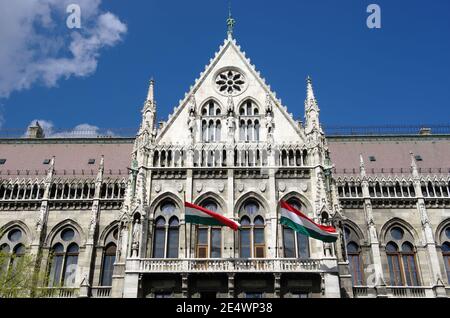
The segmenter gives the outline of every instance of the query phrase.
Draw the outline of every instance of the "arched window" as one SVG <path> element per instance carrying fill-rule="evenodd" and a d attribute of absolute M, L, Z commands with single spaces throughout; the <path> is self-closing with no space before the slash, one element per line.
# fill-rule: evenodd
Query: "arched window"
<path fill-rule="evenodd" d="M 50 287 L 55 286 L 62 286 L 71 287 L 76 285 L 76 275 L 79 251 L 79 246 L 77 243 L 79 240 L 79 234 L 74 229 L 67 227 L 58 233 L 53 240 L 53 246 L 50 255 L 49 284 Z"/>
<path fill-rule="evenodd" d="M 0 239 L 0 252 L 3 253 L 6 260 L 2 265 L 4 270 L 8 269 L 10 267 L 15 267 L 19 261 L 21 257 L 25 255 L 26 250 L 25 246 L 27 242 L 27 238 L 23 230 L 16 226 L 8 230 Z"/>
<path fill-rule="evenodd" d="M 348 226 L 344 226 L 344 236 L 346 247 L 346 252 L 347 258 L 349 262 L 349 269 L 352 276 L 352 282 L 354 286 L 358 286 L 363 285 L 363 266 L 361 256 L 361 250 L 359 244 L 360 238 L 352 228 Z"/>
<path fill-rule="evenodd" d="M 178 258 L 179 238 L 179 222 L 178 217 L 174 216 L 170 218 L 169 222 L 168 233 L 167 238 L 168 236 L 168 244 L 167 257 L 170 258 Z"/>
<path fill-rule="evenodd" d="M 261 216 L 259 203 L 253 200 L 248 200 L 243 206 L 241 213 L 241 226 L 239 232 L 239 242 L 240 258 L 265 258 L 265 225 L 264 218 Z"/>
<path fill-rule="evenodd" d="M 363 285 L 362 271 L 362 267 L 360 255 L 360 248 L 358 244 L 354 242 L 351 242 L 347 244 L 347 256 L 349 263 L 350 273 L 351 271 L 353 285 Z"/>
<path fill-rule="evenodd" d="M 239 125 L 239 136 L 241 141 L 259 141 L 260 133 L 260 120 L 259 111 L 257 105 L 251 100 L 247 100 L 240 106 L 239 111 L 240 118 Z"/>
<path fill-rule="evenodd" d="M 112 286 L 112 280 L 114 265 L 116 257 L 117 245 L 118 231 L 117 227 L 109 232 L 105 240 L 105 247 L 103 253 L 103 257 L 101 273 L 101 286 Z"/>
<path fill-rule="evenodd" d="M 220 258 L 222 248 L 221 227 L 209 226 L 202 226 L 198 225 L 197 229 L 196 254 L 198 258 Z M 201 205 L 205 208 L 213 212 L 222 213 L 220 208 L 216 202 L 212 200 L 205 200 Z"/>
<path fill-rule="evenodd" d="M 310 257 L 309 244 L 309 238 L 301 233 L 295 231 L 289 227 L 283 225 L 283 243 L 284 257 L 289 258 L 300 258 L 304 259 Z M 296 209 L 302 212 L 305 212 L 303 208 L 301 203 L 296 199 L 292 198 L 287 201 L 287 203 Z"/>
<path fill-rule="evenodd" d="M 203 107 L 201 113 L 203 118 L 201 122 L 202 122 L 202 140 L 205 142 L 212 142 L 216 141 L 217 142 L 221 140 L 221 118 L 220 120 L 221 111 L 220 106 L 214 101 L 210 99 Z"/>
<path fill-rule="evenodd" d="M 390 282 L 391 286 L 419 286 L 420 282 L 416 260 L 415 249 L 412 243 L 413 239 L 412 235 L 401 227 L 395 224 L 387 233 L 386 236 L 387 245 L 386 243 L 386 253 L 388 261 L 388 265 L 390 274 Z"/>
<path fill-rule="evenodd" d="M 450 226 L 448 226 L 442 231 L 440 239 L 442 243 L 441 246 L 442 253 L 448 282 L 450 285 Z"/>
<path fill-rule="evenodd" d="M 155 226 L 154 240 L 153 257 L 156 258 L 164 258 L 165 256 L 165 228 L 166 222 L 164 218 L 165 217 L 159 217 L 156 219 Z"/>
<path fill-rule="evenodd" d="M 166 200 L 159 206 L 155 212 L 156 217 L 154 225 L 153 254 L 153 258 L 178 258 L 179 242 L 179 229 L 178 208 L 171 200 Z"/>
<path fill-rule="evenodd" d="M 101 282 L 101 286 L 112 286 L 112 279 L 114 264 L 116 256 L 116 251 L 117 247 L 115 243 L 110 243 L 105 249 L 105 250 L 103 258 Z"/>

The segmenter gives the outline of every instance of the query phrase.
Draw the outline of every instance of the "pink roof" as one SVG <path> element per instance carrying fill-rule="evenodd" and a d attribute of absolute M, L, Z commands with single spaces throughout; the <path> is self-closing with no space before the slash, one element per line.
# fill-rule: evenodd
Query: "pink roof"
<path fill-rule="evenodd" d="M 382 172 L 387 173 L 393 172 L 398 173 L 400 172 L 409 173 L 411 164 L 410 152 L 413 152 L 415 156 L 420 155 L 423 161 L 417 161 L 417 165 L 422 173 L 429 173 L 431 168 L 433 173 L 439 172 L 444 173 L 449 173 L 450 165 L 450 136 L 434 137 L 427 136 L 410 138 L 409 137 L 359 137 L 328 138 L 331 161 L 335 165 L 337 174 L 352 173 L 353 169 L 359 174 L 360 160 L 360 154 L 363 155 L 366 171 L 368 173 L 378 173 Z M 377 161 L 370 161 L 368 156 L 374 156 Z"/>
<path fill-rule="evenodd" d="M 27 140 L 0 142 L 0 159 L 6 159 L 6 163 L 0 166 L 0 177 L 5 177 L 9 171 L 10 175 L 18 176 L 17 170 L 20 170 L 20 174 L 25 176 L 28 169 L 30 175 L 36 175 L 36 170 L 40 176 L 45 174 L 49 166 L 43 163 L 45 159 L 50 159 L 55 155 L 55 170 L 57 175 L 75 175 L 82 175 L 84 171 L 84 175 L 96 175 L 102 154 L 104 156 L 105 174 L 110 175 L 127 175 L 127 169 L 130 165 L 133 146 L 133 140 L 99 140 L 97 139 L 77 141 L 68 139 L 58 140 L 27 141 Z M 88 164 L 89 159 L 95 159 L 95 164 Z"/>

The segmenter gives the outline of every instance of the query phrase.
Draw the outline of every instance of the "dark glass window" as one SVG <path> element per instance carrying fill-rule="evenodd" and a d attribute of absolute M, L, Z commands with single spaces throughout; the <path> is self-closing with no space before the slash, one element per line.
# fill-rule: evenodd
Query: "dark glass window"
<path fill-rule="evenodd" d="M 221 229 L 219 228 L 212 228 L 211 231 L 211 248 L 210 257 L 213 258 L 220 258 L 221 256 Z"/>
<path fill-rule="evenodd" d="M 168 245 L 168 253 L 167 257 L 170 258 L 177 258 L 178 256 L 179 240 L 179 225 L 178 218 L 174 217 L 172 217 L 169 222 Z"/>
<path fill-rule="evenodd" d="M 116 253 L 116 246 L 114 243 L 110 243 L 105 250 L 103 261 L 102 270 L 102 276 L 101 285 L 104 286 L 112 286 L 112 278 Z"/>
<path fill-rule="evenodd" d="M 355 242 L 351 242 L 347 244 L 347 253 L 349 264 L 350 270 L 351 272 L 353 285 L 363 285 L 362 272 L 361 268 L 360 253 L 359 247 Z"/>
<path fill-rule="evenodd" d="M 165 222 L 164 218 L 160 217 L 156 220 L 155 232 L 154 237 L 154 244 L 153 257 L 156 258 L 164 258 L 165 254 Z"/>
<path fill-rule="evenodd" d="M 284 256 L 287 258 L 294 258 L 296 257 L 295 252 L 295 235 L 293 230 L 289 228 L 283 226 L 284 249 Z"/>

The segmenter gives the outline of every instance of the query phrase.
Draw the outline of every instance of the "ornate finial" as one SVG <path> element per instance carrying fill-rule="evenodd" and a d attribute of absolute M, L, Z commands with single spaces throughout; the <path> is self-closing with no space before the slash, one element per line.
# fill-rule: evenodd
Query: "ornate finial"
<path fill-rule="evenodd" d="M 411 160 L 411 165 L 412 173 L 414 177 L 418 177 L 419 176 L 418 171 L 418 169 L 415 157 L 413 152 L 410 152 Z"/>
<path fill-rule="evenodd" d="M 150 80 L 148 92 L 147 101 L 154 101 L 154 81 L 153 76 Z"/>
<path fill-rule="evenodd" d="M 364 161 L 363 156 L 364 155 L 360 154 L 360 167 L 361 175 L 364 176 L 366 175 L 365 165 Z"/>
<path fill-rule="evenodd" d="M 227 20 L 227 24 L 228 30 L 227 32 L 229 40 L 230 39 L 233 37 L 233 30 L 234 26 L 236 23 L 235 19 L 232 17 L 231 6 L 231 2 L 229 2 L 229 15 Z"/>
<path fill-rule="evenodd" d="M 312 80 L 310 76 L 308 74 L 307 81 L 307 100 L 314 99 L 315 99 L 314 93 L 312 85 Z"/>

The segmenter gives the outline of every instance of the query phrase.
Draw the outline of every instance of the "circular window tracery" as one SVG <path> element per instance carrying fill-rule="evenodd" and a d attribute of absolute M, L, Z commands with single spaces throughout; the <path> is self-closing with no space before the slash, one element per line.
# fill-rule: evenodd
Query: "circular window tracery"
<path fill-rule="evenodd" d="M 246 88 L 246 80 L 243 74 L 236 70 L 228 69 L 218 74 L 215 80 L 216 87 L 218 91 L 222 94 L 227 95 L 236 96 L 242 93 Z"/>

